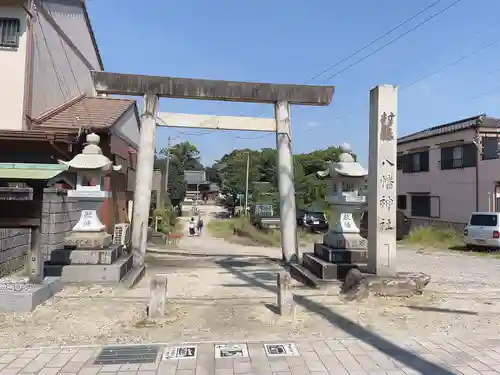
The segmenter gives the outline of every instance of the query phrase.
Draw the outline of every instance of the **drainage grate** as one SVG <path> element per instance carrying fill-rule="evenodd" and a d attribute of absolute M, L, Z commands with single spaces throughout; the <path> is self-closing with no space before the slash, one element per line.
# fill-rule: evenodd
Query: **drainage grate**
<path fill-rule="evenodd" d="M 131 364 L 154 363 L 156 360 L 160 348 L 159 346 L 137 345 L 129 346 L 105 347 L 103 348 L 94 362 L 94 365 L 123 364 Z"/>

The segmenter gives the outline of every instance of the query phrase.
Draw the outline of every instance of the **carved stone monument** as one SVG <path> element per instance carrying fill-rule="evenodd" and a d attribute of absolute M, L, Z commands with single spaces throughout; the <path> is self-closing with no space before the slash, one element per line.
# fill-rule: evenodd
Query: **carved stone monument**
<path fill-rule="evenodd" d="M 368 243 L 359 237 L 359 231 L 351 218 L 355 205 L 359 207 L 365 203 L 365 199 L 357 194 L 368 173 L 348 155 L 342 154 L 339 163 L 332 163 L 327 171 L 318 173 L 323 177 L 329 176 L 333 178 L 334 194 L 326 198 L 328 202 L 341 208 L 340 222 L 325 236 L 322 244 L 315 244 L 314 254 L 303 254 L 303 264 L 292 265 L 290 271 L 294 277 L 316 288 L 321 282 L 337 278 L 345 280 L 340 292 L 351 300 L 366 295 L 370 292 L 380 295 L 391 296 L 410 296 L 421 293 L 430 281 L 430 276 L 420 272 L 396 272 L 396 174 L 397 132 L 397 87 L 390 85 L 380 85 L 370 91 L 369 160 L 368 191 Z"/>
<path fill-rule="evenodd" d="M 54 250 L 51 254 L 51 258 L 46 267 L 56 266 L 63 266 L 61 273 L 63 282 L 117 282 L 128 272 L 132 264 L 130 255 L 123 254 L 122 245 L 118 244 L 112 244 L 112 236 L 106 232 L 105 227 L 100 220 L 98 210 L 104 201 L 110 196 L 110 192 L 104 191 L 104 177 L 114 171 L 119 171 L 121 167 L 113 166 L 111 160 L 103 154 L 101 149 L 98 145 L 100 140 L 99 136 L 93 133 L 86 136 L 87 143 L 81 154 L 76 155 L 73 159 L 67 162 L 59 160 L 59 163 L 66 165 L 70 172 L 77 172 L 77 185 L 75 190 L 68 191 L 68 196 L 76 198 L 82 210 L 80 218 L 73 228 L 71 233 L 66 237 L 64 249 Z"/>
<path fill-rule="evenodd" d="M 325 199 L 330 206 L 340 213 L 338 221 L 323 238 L 323 242 L 314 244 L 314 254 L 303 254 L 303 265 L 316 276 L 324 280 L 343 279 L 350 269 L 366 266 L 367 260 L 367 241 L 360 235 L 360 231 L 353 218 L 353 213 L 366 204 L 366 198 L 358 194 L 363 185 L 368 171 L 353 159 L 349 145 L 341 146 L 342 153 L 339 157 L 339 162 L 331 162 L 327 170 L 318 172 L 318 176 L 322 178 L 331 177 L 330 191 Z"/>
<path fill-rule="evenodd" d="M 379 276 L 396 276 L 396 206 L 397 195 L 396 191 L 397 153 L 397 87 L 390 85 L 380 85 L 370 91 L 369 157 L 369 166 L 370 174 L 368 180 L 369 201 L 368 206 L 368 246 L 369 256 L 368 269 L 370 273 Z"/>

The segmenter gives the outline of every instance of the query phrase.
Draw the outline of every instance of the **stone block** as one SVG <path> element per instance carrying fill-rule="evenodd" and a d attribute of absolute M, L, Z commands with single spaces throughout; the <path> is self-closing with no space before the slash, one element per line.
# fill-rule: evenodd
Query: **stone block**
<path fill-rule="evenodd" d="M 293 297 L 291 289 L 291 275 L 287 272 L 281 272 L 277 274 L 277 291 L 278 289 L 277 298 L 277 306 L 279 315 L 284 316 L 291 316 L 293 308 Z"/>
<path fill-rule="evenodd" d="M 380 296 L 405 297 L 412 297 L 410 296 L 421 294 L 432 278 L 425 273 L 417 272 L 398 272 L 395 277 L 380 277 L 372 276 L 368 278 L 369 282 L 369 291 Z"/>
<path fill-rule="evenodd" d="M 111 264 L 115 262 L 121 255 L 122 249 L 121 245 L 111 245 L 109 248 L 100 250 L 92 250 L 76 249 L 72 251 L 70 256 L 71 264 Z"/>
<path fill-rule="evenodd" d="M 108 265 L 93 265 L 73 264 L 64 266 L 49 264 L 51 263 L 45 265 L 46 274 L 53 274 L 62 268 L 61 275 L 61 281 L 64 283 L 118 283 L 132 268 L 132 255 L 122 256 L 122 257 L 112 264 Z"/>
<path fill-rule="evenodd" d="M 0 283 L 0 312 L 18 312 L 23 313 L 32 311 L 40 304 L 44 302 L 62 290 L 62 286 L 59 279 L 60 278 L 46 277 L 41 284 L 32 284 L 24 282 L 19 282 L 13 281 Z"/>
<path fill-rule="evenodd" d="M 51 263 L 64 265 L 73 264 L 112 264 L 122 255 L 122 246 L 113 244 L 109 248 L 97 250 L 93 249 L 69 249 L 65 248 L 52 250 L 50 258 Z"/>
<path fill-rule="evenodd" d="M 345 264 L 347 263 L 336 264 L 327 262 L 317 257 L 310 253 L 304 253 L 303 256 L 303 266 L 310 271 L 319 278 L 323 280 L 343 280 L 346 276 L 349 271 L 354 268 L 359 268 L 360 265 L 356 264 Z"/>
<path fill-rule="evenodd" d="M 356 249 L 367 250 L 367 240 L 359 235 L 358 233 L 338 233 L 333 231 L 329 231 L 323 238 L 323 244 L 324 244 L 332 248 L 343 249 Z"/>
<path fill-rule="evenodd" d="M 101 249 L 106 248 L 110 246 L 112 241 L 112 236 L 105 232 L 72 232 L 65 238 L 65 246 L 72 248 L 85 249 Z"/>
<path fill-rule="evenodd" d="M 151 278 L 150 283 L 150 297 L 148 307 L 148 318 L 154 321 L 155 319 L 162 318 L 165 314 L 167 299 L 167 275 L 162 275 L 156 274 Z"/>
<path fill-rule="evenodd" d="M 367 263 L 368 259 L 368 255 L 367 250 L 353 249 L 340 249 L 332 248 L 320 243 L 316 243 L 314 246 L 314 254 L 321 259 L 327 262 L 334 263 Z"/>

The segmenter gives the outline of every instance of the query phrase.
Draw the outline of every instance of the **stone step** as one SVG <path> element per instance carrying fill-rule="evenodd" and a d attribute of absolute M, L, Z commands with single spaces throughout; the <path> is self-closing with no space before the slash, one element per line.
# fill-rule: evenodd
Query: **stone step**
<path fill-rule="evenodd" d="M 120 283 L 121 284 L 126 288 L 128 289 L 132 289 L 142 278 L 145 275 L 146 269 L 144 265 L 141 265 L 143 266 L 132 267 L 128 273 L 124 276 Z"/>
<path fill-rule="evenodd" d="M 340 249 L 332 248 L 326 245 L 317 242 L 314 246 L 314 255 L 327 262 L 339 264 L 342 263 L 352 264 L 353 263 L 367 263 L 368 259 L 368 254 L 367 250 L 353 249 Z"/>
<path fill-rule="evenodd" d="M 56 249 L 51 252 L 49 264 L 52 265 L 87 264 L 104 264 L 109 265 L 114 263 L 122 254 L 122 245 L 111 244 L 107 249 L 93 250 L 95 249 Z"/>
<path fill-rule="evenodd" d="M 295 263 L 290 265 L 290 270 L 289 270 L 291 277 L 309 287 L 314 288 L 318 288 L 322 285 L 322 280 L 321 280 L 303 266 L 300 264 Z"/>
<path fill-rule="evenodd" d="M 111 265 L 101 264 L 93 264 L 91 265 L 81 264 L 59 265 L 46 262 L 44 266 L 44 271 L 46 276 L 60 276 L 63 283 L 118 283 L 132 270 L 132 255 L 124 255 L 112 264 Z"/>
<path fill-rule="evenodd" d="M 319 278 L 323 280 L 343 280 L 346 276 L 349 271 L 354 268 L 358 268 L 365 265 L 355 264 L 349 264 L 345 263 L 337 264 L 327 262 L 311 253 L 304 253 L 303 256 L 303 266 Z"/>

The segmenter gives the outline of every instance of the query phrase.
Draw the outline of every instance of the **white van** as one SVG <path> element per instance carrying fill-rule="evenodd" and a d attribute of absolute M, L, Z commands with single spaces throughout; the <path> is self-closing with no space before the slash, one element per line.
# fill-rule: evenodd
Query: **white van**
<path fill-rule="evenodd" d="M 464 238 L 467 248 L 483 247 L 500 249 L 500 212 L 475 212 L 471 214 L 468 224 L 464 230 Z"/>

